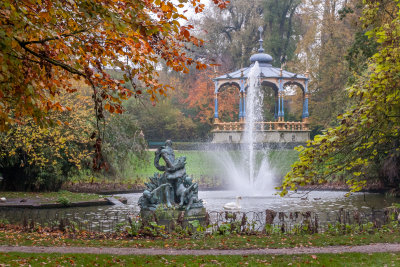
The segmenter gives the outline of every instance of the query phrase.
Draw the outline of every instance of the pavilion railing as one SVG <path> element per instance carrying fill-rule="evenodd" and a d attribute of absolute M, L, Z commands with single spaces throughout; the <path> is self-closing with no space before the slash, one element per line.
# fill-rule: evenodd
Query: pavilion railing
<path fill-rule="evenodd" d="M 279 121 L 277 122 L 255 122 L 254 130 L 263 132 L 268 131 L 309 131 L 308 123 L 302 122 L 289 122 Z M 215 122 L 213 132 L 233 131 L 245 131 L 245 122 Z"/>

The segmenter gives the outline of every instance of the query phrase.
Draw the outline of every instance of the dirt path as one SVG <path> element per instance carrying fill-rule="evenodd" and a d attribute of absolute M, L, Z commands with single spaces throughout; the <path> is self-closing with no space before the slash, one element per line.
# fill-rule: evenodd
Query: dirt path
<path fill-rule="evenodd" d="M 74 253 L 97 254 L 133 255 L 261 255 L 282 254 L 286 255 L 295 254 L 307 254 L 330 253 L 359 252 L 363 253 L 386 252 L 400 252 L 400 244 L 388 244 L 382 243 L 380 244 L 376 244 L 357 246 L 339 246 L 323 247 L 319 248 L 315 247 L 307 248 L 293 248 L 271 249 L 265 249 L 221 250 L 185 250 L 163 249 L 148 249 L 126 248 L 106 248 L 84 247 L 42 247 L 20 246 L 0 246 L 0 252 L 16 252 L 39 253 Z"/>

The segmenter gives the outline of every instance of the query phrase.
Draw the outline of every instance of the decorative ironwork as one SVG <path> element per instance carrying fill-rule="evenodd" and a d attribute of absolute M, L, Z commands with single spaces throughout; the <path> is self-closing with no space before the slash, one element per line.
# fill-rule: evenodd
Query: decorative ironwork
<path fill-rule="evenodd" d="M 309 131 L 308 123 L 302 122 L 292 122 L 278 121 L 276 122 L 255 122 L 255 130 L 263 132 L 272 131 Z M 215 122 L 213 131 L 225 132 L 236 131 L 240 132 L 245 130 L 245 121 L 239 122 Z"/>
<path fill-rule="evenodd" d="M 360 227 L 379 227 L 390 222 L 390 216 L 397 218 L 399 214 L 399 210 L 379 209 L 381 210 L 372 209 L 368 211 L 348 210 L 341 209 L 336 211 L 314 212 L 310 211 L 294 212 L 285 212 L 269 210 L 261 211 L 234 212 L 228 211 L 210 211 L 207 215 L 207 224 L 210 226 L 208 231 L 215 232 L 220 231 L 222 225 L 229 226 L 231 230 L 238 232 L 276 231 L 287 232 L 293 232 L 306 230 L 311 233 L 328 231 L 336 225 L 357 225 Z M 54 227 L 58 228 L 62 225 L 72 225 L 78 229 L 94 232 L 115 232 L 130 221 L 136 221 L 140 220 L 140 212 L 123 210 L 119 211 L 91 212 L 83 211 L 65 211 L 22 209 L 12 209 L 2 208 L 0 211 L 0 220 L 16 224 L 29 225 L 33 222 L 45 226 Z M 178 222 L 171 222 L 171 226 L 166 228 L 173 230 Z"/>

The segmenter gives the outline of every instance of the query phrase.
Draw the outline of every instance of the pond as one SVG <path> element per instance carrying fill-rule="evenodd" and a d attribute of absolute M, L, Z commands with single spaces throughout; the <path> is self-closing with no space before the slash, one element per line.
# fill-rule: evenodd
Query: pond
<path fill-rule="evenodd" d="M 311 211 L 318 214 L 321 222 L 328 221 L 333 217 L 328 215 L 337 212 L 342 209 L 346 211 L 358 211 L 365 214 L 371 214 L 371 211 L 380 210 L 400 201 L 398 198 L 391 197 L 380 194 L 366 193 L 356 193 L 346 197 L 344 191 L 312 191 L 305 197 L 305 192 L 301 192 L 284 197 L 281 197 L 276 195 L 242 196 L 241 205 L 241 212 L 250 213 L 261 213 L 268 209 L 278 212 L 304 212 Z M 76 223 L 81 228 L 85 228 L 89 230 L 104 231 L 112 231 L 120 223 L 126 221 L 128 216 L 137 216 L 139 212 L 139 208 L 137 202 L 142 193 L 134 193 L 130 194 L 121 194 L 116 196 L 126 197 L 128 200 L 128 205 L 53 209 L 2 209 L 0 215 L 0 219 L 5 219 L 13 223 L 22 223 L 26 221 L 32 220 L 43 225 L 58 225 L 60 218 L 65 218 Z M 199 191 L 199 197 L 205 201 L 205 206 L 208 212 L 216 212 L 223 211 L 223 205 L 229 202 L 234 202 L 238 193 L 234 191 Z"/>

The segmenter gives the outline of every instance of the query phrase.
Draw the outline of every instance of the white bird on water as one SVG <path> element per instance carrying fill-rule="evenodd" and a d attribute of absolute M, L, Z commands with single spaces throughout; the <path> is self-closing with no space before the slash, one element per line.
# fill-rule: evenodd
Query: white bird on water
<path fill-rule="evenodd" d="M 240 200 L 243 198 L 239 196 L 237 196 L 236 199 L 236 203 L 234 202 L 230 202 L 225 204 L 223 207 L 225 210 L 237 210 L 241 209 L 241 207 L 239 203 L 239 199 Z"/>

